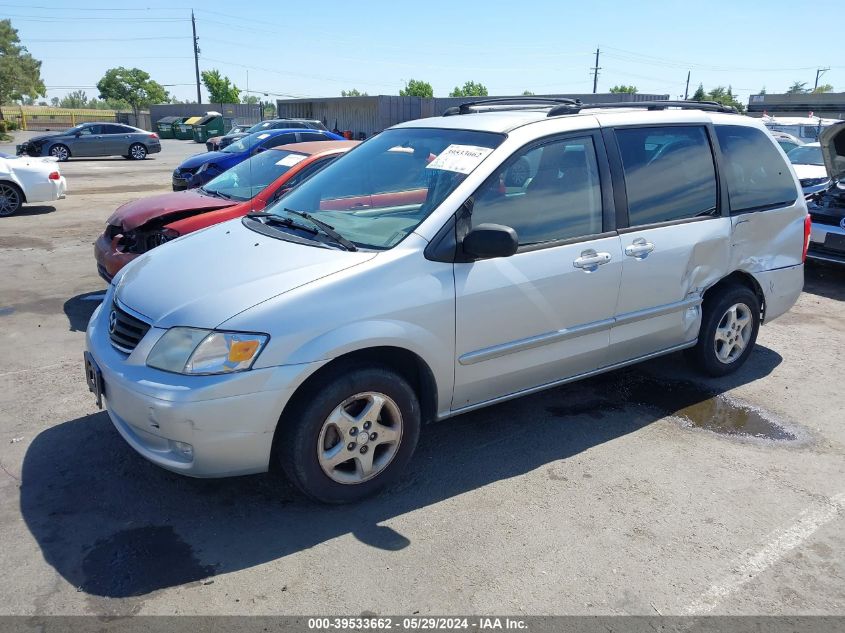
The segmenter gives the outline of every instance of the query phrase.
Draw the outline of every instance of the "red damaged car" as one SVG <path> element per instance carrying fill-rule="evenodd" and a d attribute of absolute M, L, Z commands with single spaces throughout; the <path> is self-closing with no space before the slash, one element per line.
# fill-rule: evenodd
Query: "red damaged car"
<path fill-rule="evenodd" d="M 340 155 L 357 145 L 359 141 L 336 141 L 332 140 L 289 144 L 266 150 L 224 172 L 200 188 L 147 197 L 124 204 L 112 214 L 103 233 L 94 244 L 98 273 L 109 282 L 120 269 L 134 258 L 166 242 L 188 233 L 262 209 Z"/>

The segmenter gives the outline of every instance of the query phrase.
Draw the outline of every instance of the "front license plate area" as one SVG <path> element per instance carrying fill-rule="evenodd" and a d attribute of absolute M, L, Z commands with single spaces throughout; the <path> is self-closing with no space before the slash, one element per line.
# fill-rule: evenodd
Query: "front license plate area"
<path fill-rule="evenodd" d="M 88 352 L 84 352 L 84 367 L 86 382 L 90 391 L 95 395 L 96 403 L 99 409 L 103 409 L 102 400 L 105 390 L 105 386 L 102 373 L 93 357 Z"/>

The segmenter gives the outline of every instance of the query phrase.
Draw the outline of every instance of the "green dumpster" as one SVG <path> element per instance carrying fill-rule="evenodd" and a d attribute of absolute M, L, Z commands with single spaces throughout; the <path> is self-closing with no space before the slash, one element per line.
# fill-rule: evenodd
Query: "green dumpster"
<path fill-rule="evenodd" d="M 193 140 L 193 125 L 204 117 L 197 116 L 184 118 L 181 122 L 174 123 L 175 138 L 182 140 Z"/>
<path fill-rule="evenodd" d="M 163 139 L 172 139 L 176 137 L 173 129 L 173 123 L 177 121 L 181 121 L 181 117 L 171 116 L 167 116 L 160 119 L 156 123 L 156 127 L 159 137 Z"/>
<path fill-rule="evenodd" d="M 225 133 L 224 117 L 218 113 L 212 113 L 210 112 L 193 125 L 193 138 L 196 143 L 204 143 L 209 138 L 222 135 Z"/>

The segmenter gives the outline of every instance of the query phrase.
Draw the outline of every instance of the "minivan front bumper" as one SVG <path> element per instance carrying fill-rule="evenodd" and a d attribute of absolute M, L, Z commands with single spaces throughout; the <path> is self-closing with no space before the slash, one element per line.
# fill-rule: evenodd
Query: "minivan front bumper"
<path fill-rule="evenodd" d="M 112 292 L 108 292 L 105 302 L 92 317 L 86 336 L 87 351 L 102 373 L 105 407 L 116 429 L 130 446 L 148 460 L 168 470 L 195 477 L 221 477 L 264 472 L 268 470 L 274 433 L 282 411 L 295 388 L 323 362 L 273 367 L 217 376 L 185 376 L 149 368 L 144 363 L 148 350 L 165 331 L 153 327 L 129 356 L 112 347 L 108 334 L 108 319 Z"/>

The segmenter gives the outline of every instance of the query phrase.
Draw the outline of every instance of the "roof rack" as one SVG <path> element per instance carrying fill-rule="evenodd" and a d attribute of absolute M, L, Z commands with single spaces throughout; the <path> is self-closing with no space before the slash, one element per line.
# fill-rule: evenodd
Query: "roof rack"
<path fill-rule="evenodd" d="M 448 108 L 444 111 L 442 116 L 449 116 L 467 114 L 471 113 L 473 108 L 480 106 L 488 106 L 507 105 L 511 104 L 524 107 L 548 105 L 554 106 L 553 109 L 561 109 L 558 114 L 564 114 L 563 109 L 568 109 L 573 113 L 577 113 L 581 105 L 579 100 L 564 98 L 526 97 L 504 97 L 500 98 L 491 98 L 465 102 L 459 105 Z"/>
<path fill-rule="evenodd" d="M 731 113 L 738 113 L 734 107 L 721 104 L 715 101 L 670 100 L 660 100 L 658 101 L 638 101 L 622 102 L 588 103 L 581 104 L 581 109 L 606 108 L 645 108 L 649 110 L 662 110 L 668 108 L 676 108 Z M 568 113 L 563 111 L 555 112 L 553 107 L 547 116 L 553 116 Z"/>
<path fill-rule="evenodd" d="M 663 110 L 669 108 L 675 108 L 730 113 L 737 113 L 736 108 L 712 101 L 672 100 L 607 102 L 597 103 L 583 103 L 578 99 L 533 97 L 505 97 L 476 100 L 467 102 L 448 108 L 443 112 L 443 116 L 448 116 L 468 114 L 475 111 L 474 107 L 487 106 L 492 110 L 500 106 L 513 105 L 513 109 L 528 108 L 534 106 L 552 106 L 546 115 L 549 117 L 578 113 L 584 109 L 643 108 L 650 110 Z"/>

